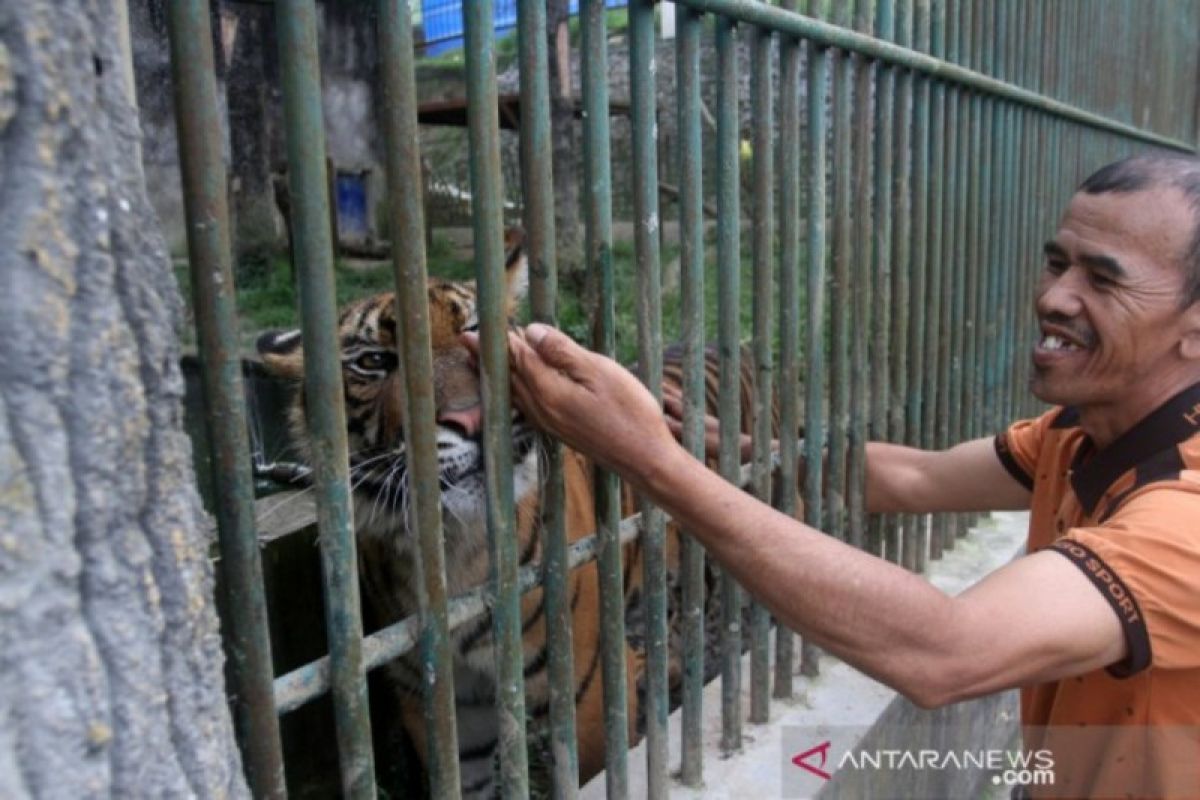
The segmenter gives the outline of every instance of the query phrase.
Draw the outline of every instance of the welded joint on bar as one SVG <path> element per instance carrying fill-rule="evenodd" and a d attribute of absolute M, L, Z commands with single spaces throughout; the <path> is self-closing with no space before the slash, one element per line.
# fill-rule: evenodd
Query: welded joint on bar
<path fill-rule="evenodd" d="M 330 690 L 330 661 L 328 655 L 274 679 L 275 709 L 280 716 L 293 711 Z M 363 661 L 365 670 L 370 671 L 412 650 L 417 644 L 420 634 L 420 618 L 415 614 L 363 638 Z M 487 611 L 496 601 L 490 586 L 482 585 L 455 597 L 448 603 L 448 626 L 451 631 Z M 595 533 L 568 545 L 568 569 L 572 570 L 596 559 L 598 549 Z M 518 592 L 523 595 L 542 584 L 542 563 L 523 565 L 518 574 Z M 634 541 L 642 534 L 641 512 L 621 520 L 618 534 L 621 545 Z M 743 490 L 751 484 L 753 463 L 742 464 L 738 483 Z M 772 453 L 773 469 L 779 469 L 779 453 Z"/>

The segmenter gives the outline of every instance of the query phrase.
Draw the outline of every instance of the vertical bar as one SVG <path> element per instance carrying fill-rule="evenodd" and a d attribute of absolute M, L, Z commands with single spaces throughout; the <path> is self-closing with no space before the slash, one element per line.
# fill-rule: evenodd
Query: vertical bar
<path fill-rule="evenodd" d="M 958 443 L 970 438 L 968 406 L 966 402 L 966 361 L 971 321 L 968 317 L 968 284 L 974 268 L 971 258 L 973 212 L 971 206 L 973 186 L 977 176 L 975 166 L 974 133 L 976 106 L 974 94 L 961 89 L 958 93 L 959 122 L 958 133 L 958 169 L 959 181 L 956 192 L 957 213 L 955 243 L 955 288 L 952 312 L 953 351 L 951 371 L 952 436 Z M 961 3 L 956 36 L 959 63 L 967 64 L 971 62 L 973 21 L 971 3 Z M 947 547 L 953 546 L 953 542 L 968 529 L 969 516 L 957 513 L 952 520 L 952 530 L 947 536 Z"/>
<path fill-rule="evenodd" d="M 940 81 L 932 81 L 929 132 L 928 207 L 927 242 L 928 246 L 926 306 L 925 310 L 923 398 L 920 445 L 923 449 L 930 450 L 941 444 L 937 436 L 939 407 L 938 401 L 943 383 L 942 341 L 947 328 L 942 327 L 942 296 L 945 265 L 943 246 L 946 230 L 943 195 L 947 183 L 946 86 Z M 933 0 L 930 9 L 930 29 L 929 52 L 937 58 L 945 57 L 945 0 Z M 930 559 L 941 559 L 943 538 L 940 533 L 945 517 L 939 514 L 934 517 L 927 517 L 925 529 Z M 943 405 L 940 413 L 946 413 Z"/>
<path fill-rule="evenodd" d="M 825 366 L 824 322 L 825 318 L 826 230 L 826 97 L 828 77 L 828 51 L 815 43 L 808 42 L 807 135 L 808 164 L 807 265 L 806 361 L 805 482 L 804 490 L 805 522 L 816 529 L 823 526 L 823 458 L 826 436 L 824 392 Z M 801 646 L 801 673 L 812 678 L 819 672 L 819 649 L 806 639 Z"/>
<path fill-rule="evenodd" d="M 908 389 L 908 357 L 907 336 L 911 303 L 909 284 L 910 270 L 911 201 L 913 93 L 914 76 L 911 70 L 897 71 L 898 100 L 896 114 L 893 171 L 893 203 L 891 293 L 891 332 L 889 338 L 892 350 L 890 362 L 889 441 L 905 441 L 905 413 Z M 886 530 L 886 556 L 895 563 L 902 563 L 902 542 L 907 515 L 891 515 Z M 910 47 L 912 39 L 912 0 L 903 0 L 896 7 L 896 43 L 902 46 Z"/>
<path fill-rule="evenodd" d="M 856 243 L 851 265 L 850 295 L 851 299 L 851 336 L 850 370 L 847 540 L 859 548 L 865 545 L 865 516 L 866 442 L 869 405 L 868 388 L 868 343 L 863 333 L 868 327 L 872 251 L 871 158 L 872 121 L 871 88 L 876 64 L 856 53 L 851 60 L 854 79 L 853 132 L 853 239 Z M 854 27 L 858 32 L 871 35 L 874 0 L 859 0 L 856 9 Z"/>
<path fill-rule="evenodd" d="M 929 269 L 927 239 L 929 216 L 929 144 L 930 122 L 930 79 L 924 75 L 915 76 L 912 167 L 913 212 L 911 222 L 911 269 L 907 336 L 908 358 L 908 374 L 905 413 L 905 442 L 918 448 L 922 442 L 922 414 L 924 379 L 926 372 L 924 346 L 927 274 Z M 901 563 L 909 570 L 924 572 L 927 540 L 925 515 L 905 515 Z M 924 52 L 930 48 L 930 0 L 915 0 L 915 49 Z"/>
<path fill-rule="evenodd" d="M 954 378 L 954 339 L 956 331 L 953 315 L 954 299 L 961 284 L 957 278 L 959 261 L 959 239 L 961 208 L 958 203 L 958 188 L 964 177 L 959 170 L 961 88 L 954 86 L 947 88 L 945 126 L 944 197 L 942 222 L 943 236 L 939 325 L 938 346 L 939 380 L 936 402 L 936 445 L 939 450 L 951 447 L 958 405 L 951 401 Z M 946 26 L 943 44 L 943 56 L 952 63 L 958 60 L 958 30 L 960 26 L 960 4 L 951 2 L 946 8 Z M 954 516 L 946 514 L 936 516 L 931 542 L 938 541 L 938 552 L 952 548 L 954 540 Z"/>
<path fill-rule="evenodd" d="M 612 357 L 616 351 L 613 291 L 611 184 L 609 141 L 606 14 L 604 0 L 585 0 L 580 7 L 583 105 L 584 113 L 584 199 L 586 259 L 596 291 L 592 349 Z M 623 578 L 619 537 L 620 514 L 620 487 L 616 474 L 597 469 L 595 475 L 598 551 L 598 562 L 600 574 L 602 671 L 605 705 L 606 763 L 606 789 L 609 798 L 623 798 L 628 794 L 627 763 L 628 731 Z"/>
<path fill-rule="evenodd" d="M 456 797 L 460 790 L 452 656 L 449 636 L 440 489 L 428 301 L 421 172 L 410 4 L 405 0 L 382 0 L 379 9 L 379 42 L 384 98 L 382 112 L 388 173 L 390 228 L 393 232 L 393 264 L 397 290 L 398 353 L 403 377 L 402 424 L 409 461 L 410 530 L 417 531 L 419 567 L 417 593 L 421 624 L 420 651 L 424 674 L 433 678 L 422 683 L 427 744 L 426 768 L 433 797 Z"/>
<path fill-rule="evenodd" d="M 755 121 L 753 137 L 754 200 L 752 224 L 753 292 L 753 344 L 755 375 L 752 479 L 756 494 L 764 503 L 770 503 L 772 474 L 771 451 L 773 414 L 772 409 L 772 377 L 771 322 L 774 234 L 774 109 L 772 101 L 772 34 L 767 28 L 755 27 L 751 35 L 751 97 L 752 117 Z M 751 604 L 751 689 L 750 722 L 758 724 L 766 724 L 769 714 L 769 611 L 757 601 Z"/>
<path fill-rule="evenodd" d="M 798 468 L 799 326 L 800 215 L 800 43 L 798 39 L 780 36 L 780 51 L 779 231 L 780 239 L 779 320 L 780 358 L 779 402 L 780 414 L 780 460 L 778 509 L 789 516 L 795 517 Z M 788 699 L 793 696 L 793 683 L 795 635 L 786 627 L 777 621 L 773 698 Z M 786 0 L 783 8 L 795 12 L 798 6 L 797 0 Z"/>
<path fill-rule="evenodd" d="M 656 110 L 654 0 L 631 0 L 629 8 L 631 111 L 633 144 L 635 257 L 637 264 L 637 305 L 640 376 L 657 400 L 661 395 L 662 369 L 661 271 L 659 252 L 659 220 Z M 645 704 L 648 798 L 668 797 L 668 642 L 664 518 L 662 510 L 642 503 L 643 531 L 646 663 L 645 670 Z"/>
<path fill-rule="evenodd" d="M 280 734 L 273 698 L 271 645 L 253 506 L 253 492 L 232 269 L 226 176 L 221 147 L 221 122 L 216 90 L 209 3 L 205 0 L 169 4 L 168 28 L 187 228 L 189 262 L 202 370 L 206 429 L 213 452 L 211 477 L 219 531 L 220 571 L 230 617 L 225 647 L 232 664 L 232 680 L 238 736 L 251 790 L 258 797 L 282 798 L 286 796 Z"/>
<path fill-rule="evenodd" d="M 536 0 L 520 0 L 518 15 L 518 43 L 521 83 L 521 168 L 527 253 L 531 265 L 530 274 L 531 316 L 536 321 L 557 325 L 557 263 L 556 256 L 545 4 Z M 542 521 L 543 575 L 549 704 L 549 739 L 550 775 L 554 797 L 570 800 L 578 795 L 578 764 L 572 636 L 572 612 L 568 592 L 568 575 L 564 507 L 563 446 L 556 440 L 545 434 L 540 442 L 544 457 L 540 473 Z M 647 547 L 654 533 L 647 532 Z"/>
<path fill-rule="evenodd" d="M 362 627 L 348 470 L 348 456 L 333 276 L 333 245 L 330 234 L 324 137 L 316 29 L 316 7 L 305 0 L 279 0 L 276 5 L 291 198 L 294 261 L 298 266 L 305 366 L 305 404 L 313 457 L 312 481 L 316 498 L 332 676 L 332 686 L 343 793 L 353 797 L 374 797 L 375 791 L 373 758 L 362 655 Z"/>
<path fill-rule="evenodd" d="M 888 342 L 892 315 L 891 280 L 893 176 L 893 125 L 896 103 L 897 69 L 881 62 L 876 69 L 876 84 L 875 159 L 872 264 L 874 301 L 870 324 L 870 361 L 873 366 L 871 386 L 871 426 L 870 435 L 873 440 L 886 440 L 888 436 L 890 359 Z M 878 557 L 884 554 L 886 524 L 890 518 L 881 514 L 872 514 L 867 533 L 867 549 Z M 891 40 L 894 35 L 893 0 L 877 0 L 876 36 L 884 40 Z"/>
<path fill-rule="evenodd" d="M 491 562 L 491 578 L 495 600 L 492 609 L 492 630 L 496 680 L 496 700 L 499 725 L 500 794 L 506 798 L 525 797 L 528 791 L 522 639 L 512 476 L 512 447 L 506 334 L 507 319 L 501 198 L 501 180 L 492 6 L 491 0 L 481 0 L 463 6 L 468 112 L 469 162 L 478 299 L 477 307 L 480 329 L 480 361 L 483 404 L 486 512 Z"/>
<path fill-rule="evenodd" d="M 703 157 L 700 122 L 700 38 L 703 17 L 692 9 L 677 8 L 677 54 L 678 128 L 680 139 L 680 251 L 682 291 L 682 330 L 684 342 L 684 446 L 699 459 L 704 457 L 704 363 L 703 284 L 704 276 L 701 166 Z M 683 538 L 683 638 L 684 658 L 681 779 L 684 785 L 696 787 L 702 783 L 702 704 L 704 669 L 704 553 L 699 543 L 689 535 Z"/>
<path fill-rule="evenodd" d="M 726 17 L 716 17 L 716 45 L 718 64 L 716 149 L 717 153 L 717 281 L 718 343 L 720 360 L 719 412 L 720 416 L 720 472 L 727 481 L 739 482 L 741 465 L 740 436 L 743 427 L 741 418 L 740 303 L 741 248 L 739 92 L 737 29 L 735 23 Z M 732 574 L 722 568 L 720 575 L 721 608 L 722 726 L 721 748 L 727 753 L 741 748 L 742 593 Z"/>
<path fill-rule="evenodd" d="M 853 80 L 850 68 L 850 52 L 838 50 L 835 55 L 833 77 L 833 188 L 834 198 L 833 221 L 833 271 L 830 283 L 830 302 L 839 312 L 830 316 L 830 412 L 827 501 L 828 533 L 841 540 L 846 540 L 846 495 L 849 437 L 849 315 L 840 311 L 850 308 L 850 266 L 853 253 L 851 222 L 852 132 L 851 99 Z M 851 8 L 846 2 L 834 6 L 833 23 L 848 28 Z"/>

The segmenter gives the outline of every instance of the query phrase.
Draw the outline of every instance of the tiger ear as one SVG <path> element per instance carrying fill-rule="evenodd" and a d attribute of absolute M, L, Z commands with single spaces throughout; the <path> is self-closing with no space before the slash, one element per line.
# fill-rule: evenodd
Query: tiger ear
<path fill-rule="evenodd" d="M 524 245 L 525 235 L 523 229 L 519 227 L 513 227 L 506 230 L 505 235 L 505 261 L 508 313 L 509 317 L 515 315 L 517 307 L 527 294 L 529 285 L 528 266 L 528 261 Z"/>
<path fill-rule="evenodd" d="M 264 332 L 256 339 L 256 348 L 267 371 L 277 377 L 300 380 L 304 374 L 304 363 L 301 331 L 297 329 L 283 331 L 273 330 Z"/>

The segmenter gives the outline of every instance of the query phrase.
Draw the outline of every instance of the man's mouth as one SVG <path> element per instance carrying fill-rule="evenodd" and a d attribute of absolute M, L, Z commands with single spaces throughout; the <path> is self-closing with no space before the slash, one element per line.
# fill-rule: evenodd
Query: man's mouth
<path fill-rule="evenodd" d="M 1038 344 L 1038 349 L 1046 351 L 1076 351 L 1084 349 L 1074 342 L 1055 335 L 1044 335 Z"/>

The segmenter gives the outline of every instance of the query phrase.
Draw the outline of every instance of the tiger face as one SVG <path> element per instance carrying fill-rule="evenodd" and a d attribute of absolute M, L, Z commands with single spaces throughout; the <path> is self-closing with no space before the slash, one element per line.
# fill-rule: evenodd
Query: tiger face
<path fill-rule="evenodd" d="M 402 552 L 414 547 L 407 525 L 409 461 L 403 434 L 402 409 L 403 377 L 397 345 L 398 334 L 394 293 L 388 292 L 354 302 L 341 310 L 338 324 L 348 446 L 356 525 L 359 535 L 390 537 Z M 448 550 L 485 543 L 476 541 L 484 522 L 485 492 L 480 378 L 459 335 L 477 327 L 475 282 L 453 282 L 431 277 L 428 286 L 439 479 Z M 264 333 L 256 343 L 266 369 L 275 375 L 299 381 L 304 377 L 303 348 L 300 330 Z M 537 489 L 536 435 L 532 428 L 514 411 L 512 438 L 514 493 L 518 501 Z M 518 235 L 510 235 L 506 271 L 508 313 L 511 317 L 527 288 L 527 264 Z M 305 397 L 300 390 L 288 414 L 293 437 L 307 462 L 311 445 L 305 418 Z"/>

